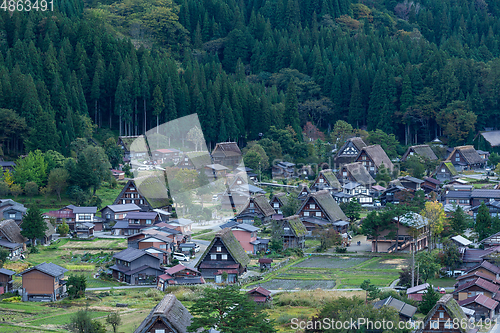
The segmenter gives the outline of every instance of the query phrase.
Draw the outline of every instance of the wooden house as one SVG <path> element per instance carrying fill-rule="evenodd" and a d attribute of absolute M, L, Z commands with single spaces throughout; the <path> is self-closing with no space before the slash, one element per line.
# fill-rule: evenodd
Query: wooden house
<path fill-rule="evenodd" d="M 115 264 L 110 267 L 114 279 L 120 282 L 124 282 L 131 285 L 150 284 L 155 283 L 158 276 L 164 272 L 160 267 L 161 259 L 156 256 L 145 251 L 133 248 L 128 248 L 115 254 L 114 253 Z"/>
<path fill-rule="evenodd" d="M 301 188 L 300 190 L 297 198 L 301 201 L 308 197 L 308 196 L 311 192 L 306 184 L 301 184 Z"/>
<path fill-rule="evenodd" d="M 27 238 L 21 235 L 21 229 L 14 220 L 7 219 L 9 220 L 0 220 L 0 247 L 9 250 L 9 259 L 14 259 L 19 257 L 26 249 L 26 244 Z"/>
<path fill-rule="evenodd" d="M 297 214 L 307 229 L 309 233 L 315 228 L 319 226 L 322 227 L 338 221 L 348 221 L 348 219 L 335 200 L 327 190 L 312 193 L 304 200 Z"/>
<path fill-rule="evenodd" d="M 463 322 L 468 323 L 468 319 L 464 312 L 457 302 L 452 296 L 451 294 L 445 294 L 440 299 L 423 320 L 423 324 L 418 327 L 415 331 L 415 333 L 433 333 L 437 332 L 458 333 L 471 333 L 478 331 L 461 325 L 453 325 L 454 322 Z"/>
<path fill-rule="evenodd" d="M 182 241 L 184 242 L 188 242 L 191 240 L 192 228 L 194 221 L 189 219 L 183 218 L 173 220 L 169 221 L 169 226 L 170 226 L 174 229 L 180 231 L 182 235 Z"/>
<path fill-rule="evenodd" d="M 15 221 L 19 225 L 21 224 L 23 219 L 27 212 L 27 208 L 22 204 L 18 203 L 11 199 L 0 200 L 0 219 L 10 219 Z"/>
<path fill-rule="evenodd" d="M 500 232 L 498 232 L 480 241 L 480 244 L 483 244 L 485 249 L 494 248 L 500 246 Z"/>
<path fill-rule="evenodd" d="M 181 157 L 179 163 L 175 166 L 180 169 L 199 170 L 203 170 L 208 165 L 213 164 L 209 153 L 205 151 L 200 152 L 187 152 Z"/>
<path fill-rule="evenodd" d="M 250 198 L 247 203 L 239 213 L 236 217 L 237 222 L 249 224 L 253 224 L 257 218 L 263 223 L 266 223 L 271 220 L 271 218 L 276 211 L 272 208 L 267 199 L 264 195 L 260 194 Z"/>
<path fill-rule="evenodd" d="M 128 213 L 133 212 L 138 212 L 142 210 L 138 205 L 131 203 L 127 204 L 110 205 L 106 206 L 100 210 L 102 218 L 108 221 L 112 221 L 123 220 Z"/>
<path fill-rule="evenodd" d="M 175 164 L 179 162 L 180 155 L 181 151 L 178 151 L 180 150 L 173 148 L 169 148 L 171 149 L 158 149 L 153 151 L 152 153 L 152 157 L 154 161 L 161 165 L 162 164 L 171 163 Z"/>
<path fill-rule="evenodd" d="M 416 307 L 401 301 L 391 296 L 386 298 L 378 301 L 374 303 L 373 308 L 379 309 L 385 306 L 395 309 L 398 313 L 401 320 L 404 321 L 408 321 L 412 319 L 417 310 Z"/>
<path fill-rule="evenodd" d="M 371 145 L 363 148 L 356 157 L 355 162 L 361 162 L 370 174 L 370 175 L 374 176 L 378 173 L 381 166 L 384 165 L 388 172 L 392 172 L 394 170 L 394 166 L 389 158 L 386 153 L 380 145 Z"/>
<path fill-rule="evenodd" d="M 158 290 L 165 291 L 165 288 L 171 285 L 185 285 L 204 284 L 205 281 L 200 272 L 193 268 L 188 267 L 181 264 L 179 264 L 164 271 L 166 272 L 158 277 L 157 288 Z"/>
<path fill-rule="evenodd" d="M 275 222 L 276 224 L 275 228 L 272 233 L 275 233 L 274 237 L 278 237 L 281 236 L 283 243 L 283 250 L 290 248 L 296 248 L 303 249 L 305 245 L 305 237 L 308 232 L 306 228 L 298 216 L 294 215 Z"/>
<path fill-rule="evenodd" d="M 337 177 L 341 183 L 352 182 L 356 182 L 363 185 L 368 188 L 371 188 L 376 182 L 364 166 L 362 162 L 356 162 L 348 164 L 342 166 L 337 174 Z"/>
<path fill-rule="evenodd" d="M 272 265 L 273 259 L 269 258 L 259 258 L 258 262 L 261 270 L 271 269 Z"/>
<path fill-rule="evenodd" d="M 455 147 L 446 160 L 451 161 L 457 171 L 480 169 L 484 167 L 486 163 L 484 159 L 483 160 L 471 144 L 467 146 L 463 146 Z"/>
<path fill-rule="evenodd" d="M 245 252 L 255 254 L 254 246 L 252 242 L 256 241 L 258 237 L 257 238 L 257 233 L 260 229 L 260 228 L 244 223 L 239 223 L 231 227 L 231 231 L 236 238 L 239 242 L 245 251 Z"/>
<path fill-rule="evenodd" d="M 226 282 L 231 283 L 236 282 L 238 277 L 245 272 L 250 261 L 250 259 L 245 251 L 232 232 L 230 228 L 226 228 L 216 233 L 214 238 L 200 258 L 194 267 L 201 272 L 203 277 L 214 279 L 217 284 L 222 282 L 222 273 L 225 272 L 229 275 Z"/>
<path fill-rule="evenodd" d="M 117 180 L 124 180 L 125 178 L 125 172 L 120 170 L 112 169 L 111 170 L 112 176 Z"/>
<path fill-rule="evenodd" d="M 131 162 L 133 158 L 134 160 L 142 159 L 146 159 L 148 151 L 145 139 L 143 135 L 138 136 L 121 136 L 118 138 L 117 145 L 121 147 L 124 154 L 124 162 Z"/>
<path fill-rule="evenodd" d="M 453 292 L 453 296 L 457 301 L 461 301 L 480 294 L 488 297 L 493 298 L 500 289 L 499 285 L 478 277 L 474 280 L 468 282 L 458 286 Z"/>
<path fill-rule="evenodd" d="M 405 215 L 391 219 L 389 222 L 390 226 L 380 232 L 377 238 L 370 237 L 372 244 L 372 252 L 382 252 L 391 253 L 396 251 L 396 245 L 398 250 L 399 251 L 409 252 L 412 245 L 416 251 L 422 250 L 428 246 L 428 239 L 429 223 L 428 219 L 416 213 L 410 213 Z M 395 237 L 397 233 L 399 238 Z"/>
<path fill-rule="evenodd" d="M 446 190 L 441 196 L 441 200 L 443 204 L 458 205 L 463 207 L 466 206 L 470 206 L 471 202 L 471 191 Z"/>
<path fill-rule="evenodd" d="M 288 200 L 287 194 L 282 192 L 280 193 L 276 193 L 270 201 L 269 204 L 270 202 L 271 207 L 275 210 L 276 214 L 281 215 L 283 215 L 282 208 L 284 206 L 287 204 Z"/>
<path fill-rule="evenodd" d="M 287 179 L 291 178 L 295 176 L 295 164 L 290 162 L 280 162 L 272 166 L 272 178 L 275 179 Z"/>
<path fill-rule="evenodd" d="M 168 250 L 170 246 L 169 244 L 175 243 L 175 234 L 168 233 L 157 229 L 151 228 L 150 230 L 149 228 L 143 230 L 139 233 L 132 235 L 127 238 L 127 248 L 138 248 L 143 249 L 151 247 L 156 247 L 162 249 Z M 139 248 L 139 241 L 147 239 L 151 237 L 152 238 L 148 240 Z"/>
<path fill-rule="evenodd" d="M 457 235 L 450 238 L 450 240 L 459 248 L 464 248 L 469 246 L 469 245 L 473 243 L 469 240 L 460 235 Z"/>
<path fill-rule="evenodd" d="M 409 147 L 403 155 L 401 159 L 402 162 L 404 162 L 411 156 L 415 156 L 420 158 L 426 160 L 434 161 L 438 159 L 434 152 L 429 145 L 415 145 L 417 146 L 413 146 Z"/>
<path fill-rule="evenodd" d="M 352 199 L 356 199 L 361 204 L 372 204 L 373 202 L 373 198 L 368 188 L 364 185 L 360 183 L 354 182 L 345 182 L 342 186 L 342 192 L 351 196 L 351 198 L 349 198 L 349 202 Z"/>
<path fill-rule="evenodd" d="M 0 295 L 6 293 L 15 291 L 13 289 L 13 277 L 16 273 L 16 272 L 4 268 L 0 268 Z"/>
<path fill-rule="evenodd" d="M 449 160 L 445 160 L 439 164 L 432 175 L 434 177 L 438 180 L 442 182 L 452 180 L 453 178 L 454 177 L 458 175 L 458 173 L 455 167 L 451 161 Z"/>
<path fill-rule="evenodd" d="M 166 294 L 163 298 L 151 311 L 134 332 L 135 333 L 188 333 L 188 328 L 191 324 L 192 316 L 184 305 L 176 298 L 174 294 Z"/>
<path fill-rule="evenodd" d="M 424 177 L 424 183 L 421 184 L 421 188 L 423 189 L 426 194 L 428 194 L 432 192 L 439 193 L 441 184 L 442 184 L 441 181 L 438 180 L 430 177 Z"/>
<path fill-rule="evenodd" d="M 484 189 L 473 189 L 470 194 L 470 203 L 473 207 L 480 206 L 482 202 L 483 203 L 491 203 L 495 201 L 500 202 L 500 190 Z M 497 209 L 494 205 L 493 207 L 495 207 L 493 211 Z"/>
<path fill-rule="evenodd" d="M 117 205 L 134 204 L 140 207 L 141 211 L 151 211 L 154 209 L 164 209 L 171 210 L 169 197 L 164 178 L 153 175 L 134 180 L 129 180 L 115 200 L 114 200 L 113 205 Z"/>
<path fill-rule="evenodd" d="M 424 283 L 426 284 L 419 285 L 409 288 L 406 290 L 407 298 L 417 301 L 422 301 L 423 294 L 424 295 L 427 291 L 427 289 L 430 285 L 428 283 Z"/>
<path fill-rule="evenodd" d="M 204 167 L 204 171 L 207 176 L 209 180 L 213 181 L 225 177 L 229 169 L 226 167 L 222 165 L 218 164 L 209 164 Z"/>
<path fill-rule="evenodd" d="M 488 274 L 486 274 L 480 271 L 475 271 L 470 273 L 458 276 L 456 279 L 455 288 L 456 288 L 472 281 L 478 280 L 477 279 L 477 278 L 481 278 L 494 284 L 499 285 L 500 285 L 500 281 Z"/>
<path fill-rule="evenodd" d="M 399 181 L 404 188 L 409 189 L 415 191 L 422 190 L 421 186 L 424 182 L 424 180 L 409 176 L 404 176 L 406 177 L 402 177 L 398 178 Z"/>
<path fill-rule="evenodd" d="M 214 163 L 220 164 L 225 166 L 232 170 L 233 170 L 240 166 L 242 159 L 242 154 L 236 142 L 220 142 L 222 143 L 217 143 L 211 155 Z"/>
<path fill-rule="evenodd" d="M 45 262 L 28 269 L 22 272 L 22 301 L 56 301 L 66 296 L 66 282 L 64 279 L 64 273 L 68 271 L 67 269 L 52 263 L 45 263 Z"/>
<path fill-rule="evenodd" d="M 496 280 L 500 279 L 500 267 L 497 266 L 487 261 L 482 261 L 481 263 L 473 267 L 472 267 L 465 271 L 466 274 L 468 274 L 476 272 L 480 272 L 487 275 L 488 276 L 492 279 L 496 279 Z"/>
<path fill-rule="evenodd" d="M 337 178 L 331 169 L 325 169 L 320 171 L 317 177 L 311 186 L 310 189 L 311 192 L 315 192 L 323 190 L 328 190 L 332 194 L 341 191 L 341 185 Z"/>
<path fill-rule="evenodd" d="M 495 311 L 499 304 L 499 303 L 491 298 L 481 294 L 477 294 L 466 299 L 457 302 L 459 305 L 468 309 L 474 310 L 475 312 L 474 317 L 476 321 L 482 320 L 483 321 L 486 319 L 492 320 L 495 315 Z"/>
<path fill-rule="evenodd" d="M 159 214 L 155 212 L 128 212 L 124 218 L 123 221 L 117 222 L 113 228 L 115 235 L 129 235 L 134 233 L 138 233 L 140 229 L 151 226 L 156 223 L 159 219 Z"/>
<path fill-rule="evenodd" d="M 248 291 L 247 292 L 247 296 L 248 295 L 250 299 L 259 304 L 263 304 L 272 302 L 271 292 L 268 290 L 262 287 L 258 286 L 258 287 L 252 289 Z"/>
<path fill-rule="evenodd" d="M 356 157 L 362 149 L 367 146 L 365 142 L 359 137 L 354 137 L 346 140 L 346 142 L 337 152 L 334 157 L 334 163 L 337 167 L 341 167 L 342 165 L 352 163 L 356 158 Z"/>

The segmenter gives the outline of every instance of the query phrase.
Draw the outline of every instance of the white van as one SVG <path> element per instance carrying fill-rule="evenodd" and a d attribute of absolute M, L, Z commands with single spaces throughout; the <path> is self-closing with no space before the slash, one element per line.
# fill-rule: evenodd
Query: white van
<path fill-rule="evenodd" d="M 173 253 L 173 258 L 174 258 L 180 261 L 189 261 L 189 257 L 182 253 L 176 252 Z"/>

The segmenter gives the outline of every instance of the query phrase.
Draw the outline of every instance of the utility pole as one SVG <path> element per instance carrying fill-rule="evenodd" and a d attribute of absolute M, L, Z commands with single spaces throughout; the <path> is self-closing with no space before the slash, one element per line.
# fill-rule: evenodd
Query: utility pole
<path fill-rule="evenodd" d="M 415 281 L 415 248 L 415 243 L 413 240 L 412 247 L 412 280 L 411 287 L 413 288 L 415 285 L 414 281 Z"/>

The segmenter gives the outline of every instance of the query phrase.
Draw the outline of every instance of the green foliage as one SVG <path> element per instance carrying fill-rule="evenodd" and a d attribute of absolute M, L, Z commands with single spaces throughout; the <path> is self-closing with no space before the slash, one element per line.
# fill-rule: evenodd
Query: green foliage
<path fill-rule="evenodd" d="M 96 320 L 92 320 L 89 312 L 87 308 L 77 311 L 75 315 L 71 319 L 70 323 L 67 328 L 72 332 L 79 333 L 104 333 L 107 331 L 100 322 Z"/>
<path fill-rule="evenodd" d="M 434 278 L 435 274 L 439 273 L 438 272 L 441 267 L 439 260 L 435 254 L 427 251 L 420 251 L 416 256 L 416 261 L 419 266 L 419 272 L 420 276 L 425 283 L 430 279 Z"/>
<path fill-rule="evenodd" d="M 320 251 L 324 251 L 333 246 L 334 245 L 340 245 L 341 241 L 342 241 L 342 237 L 337 231 L 332 228 L 315 228 L 313 231 L 313 235 L 320 240 L 320 244 L 319 249 Z"/>
<path fill-rule="evenodd" d="M 123 164 L 123 150 L 116 144 L 116 140 L 114 138 L 110 137 L 105 141 L 104 146 L 104 150 L 112 167 L 114 168 L 118 168 L 119 164 Z"/>
<path fill-rule="evenodd" d="M 389 182 L 391 181 L 391 177 L 389 171 L 385 166 L 383 163 L 382 163 L 378 169 L 375 179 L 377 182 L 377 184 L 379 184 L 385 187 L 388 187 Z"/>
<path fill-rule="evenodd" d="M 378 252 L 378 239 L 382 231 L 389 227 L 388 222 L 383 214 L 379 214 L 377 211 L 371 211 L 363 221 L 361 228 L 362 235 L 370 236 L 374 238 L 376 243 L 375 246 L 375 252 Z"/>
<path fill-rule="evenodd" d="M 425 164 L 421 162 L 420 158 L 418 156 L 414 155 L 413 156 L 409 156 L 404 163 L 404 167 L 410 174 L 412 176 L 416 178 L 421 179 L 424 177 L 424 173 L 426 169 Z"/>
<path fill-rule="evenodd" d="M 476 215 L 475 231 L 477 232 L 479 240 L 481 240 L 490 236 L 491 234 L 491 218 L 488 207 L 486 206 L 484 202 L 482 202 L 478 210 L 477 217 Z"/>
<path fill-rule="evenodd" d="M 3 248 L 1 249 L 0 250 L 0 267 L 1 269 L 7 260 L 10 254 L 10 253 L 7 249 Z"/>
<path fill-rule="evenodd" d="M 36 206 L 32 206 L 32 207 L 28 209 L 27 213 L 23 220 L 23 228 L 21 234 L 31 240 L 32 240 L 33 247 L 35 243 L 35 239 L 42 239 L 45 235 L 45 231 L 47 230 L 47 226 L 42 216 L 40 209 Z"/>
<path fill-rule="evenodd" d="M 57 227 L 57 232 L 61 237 L 65 237 L 69 232 L 69 229 L 70 231 L 68 224 L 64 220 L 63 223 Z"/>
<path fill-rule="evenodd" d="M 202 297 L 194 302 L 190 309 L 191 313 L 194 317 L 188 330 L 195 331 L 201 328 L 205 331 L 211 328 L 216 327 L 223 332 L 234 333 L 243 331 L 254 333 L 276 332 L 273 326 L 273 322 L 268 320 L 266 313 L 251 300 L 235 286 L 228 286 L 226 287 L 217 289 L 209 287 L 203 289 L 202 293 Z"/>
<path fill-rule="evenodd" d="M 79 298 L 83 297 L 85 295 L 85 291 L 87 284 L 86 277 L 83 275 L 71 275 L 68 279 L 67 286 L 68 284 L 68 289 L 67 289 L 69 297 L 72 299 Z"/>
<path fill-rule="evenodd" d="M 441 265 L 442 266 L 446 267 L 450 270 L 454 270 L 458 268 L 462 263 L 461 255 L 457 246 L 449 239 L 443 242 L 443 250 L 438 255 Z"/>
<path fill-rule="evenodd" d="M 39 187 L 44 186 L 47 180 L 47 162 L 45 161 L 43 153 L 39 150 L 32 151 L 24 158 L 20 158 L 16 161 L 16 165 L 13 176 L 16 183 L 25 188 L 26 183 L 32 181 L 36 183 Z"/>
<path fill-rule="evenodd" d="M 112 326 L 113 330 L 114 333 L 118 332 L 117 331 L 118 326 L 121 324 L 121 318 L 118 312 L 111 312 L 106 318 L 106 323 L 110 324 Z"/>
<path fill-rule="evenodd" d="M 38 194 L 38 186 L 35 182 L 31 181 L 25 184 L 24 190 L 25 194 L 31 198 L 36 195 Z"/>
<path fill-rule="evenodd" d="M 423 313 L 425 315 L 432 309 L 440 298 L 440 294 L 434 290 L 434 288 L 430 285 L 422 297 L 422 301 L 419 305 L 419 311 Z"/>
<path fill-rule="evenodd" d="M 359 219 L 360 217 L 360 213 L 362 209 L 362 207 L 358 200 L 356 198 L 352 200 L 351 200 L 347 203 L 342 203 L 341 202 L 340 207 L 344 213 L 350 220 L 351 223 Z"/>
<path fill-rule="evenodd" d="M 368 300 L 373 300 L 377 298 L 380 293 L 380 289 L 371 283 L 369 279 L 368 280 L 364 280 L 362 284 L 361 283 L 360 288 L 366 291 Z"/>
<path fill-rule="evenodd" d="M 292 194 L 287 194 L 285 199 L 284 200 L 284 204 L 281 208 L 284 217 L 288 217 L 297 214 L 298 211 L 301 205 L 301 204 L 300 200 L 298 200 L 296 195 Z"/>
<path fill-rule="evenodd" d="M 247 152 L 244 156 L 244 160 L 245 166 L 252 168 L 253 170 L 257 172 L 260 170 L 265 170 L 269 168 L 269 158 L 263 148 L 258 144 L 254 144 Z"/>
<path fill-rule="evenodd" d="M 57 194 L 60 202 L 61 200 L 61 192 L 64 191 L 68 184 L 69 174 L 67 170 L 63 168 L 56 168 L 51 170 L 48 179 L 48 183 L 47 185 L 50 190 L 51 191 Z"/>
<path fill-rule="evenodd" d="M 448 222 L 452 229 L 456 234 L 463 234 L 465 230 L 468 226 L 469 224 L 470 216 L 466 214 L 465 213 L 460 205 L 458 205 L 454 211 L 452 213 L 450 218 L 448 218 Z"/>

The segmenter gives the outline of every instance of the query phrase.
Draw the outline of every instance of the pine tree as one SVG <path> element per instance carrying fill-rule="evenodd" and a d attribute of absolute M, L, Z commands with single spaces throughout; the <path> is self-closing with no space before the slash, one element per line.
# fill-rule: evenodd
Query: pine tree
<path fill-rule="evenodd" d="M 349 123 L 359 129 L 361 123 L 362 125 L 365 119 L 364 108 L 362 102 L 362 98 L 358 78 L 356 78 L 354 82 L 351 94 L 351 98 L 349 106 L 349 112 L 348 117 Z"/>
<path fill-rule="evenodd" d="M 36 239 L 43 239 L 45 235 L 45 231 L 47 230 L 47 226 L 40 210 L 37 206 L 33 206 L 29 208 L 27 213 L 23 220 L 23 229 L 21 232 L 21 234 L 32 241 L 32 246 L 36 246 Z"/>
<path fill-rule="evenodd" d="M 284 124 L 291 126 L 296 133 L 299 134 L 302 132 L 300 127 L 298 109 L 298 102 L 296 89 L 294 81 L 290 81 L 287 88 L 285 104 Z"/>
<path fill-rule="evenodd" d="M 156 116 L 156 131 L 158 134 L 159 124 L 159 119 L 164 110 L 165 106 L 162 93 L 160 88 L 157 84 L 153 92 L 153 103 L 152 101 L 153 107 L 153 115 Z"/>

